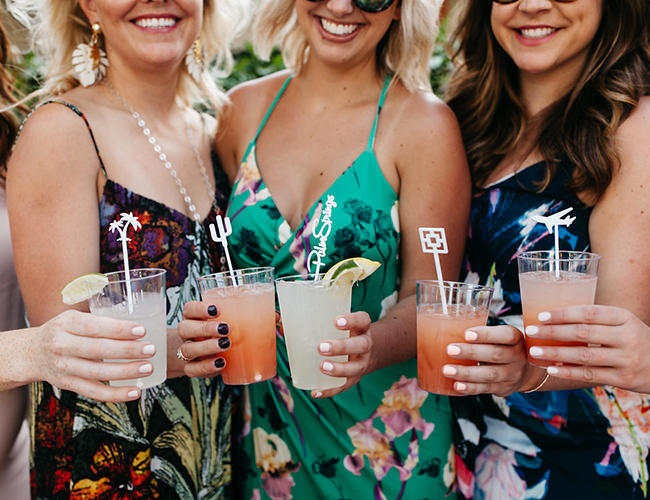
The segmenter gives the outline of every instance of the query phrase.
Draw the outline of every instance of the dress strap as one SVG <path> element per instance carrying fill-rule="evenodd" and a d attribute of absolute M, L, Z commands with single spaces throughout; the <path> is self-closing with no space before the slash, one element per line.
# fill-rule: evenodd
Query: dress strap
<path fill-rule="evenodd" d="M 273 111 L 286 89 L 289 83 L 292 78 L 291 74 L 284 83 L 281 88 L 264 117 L 256 134 L 251 143 L 256 143 L 256 142 L 266 123 Z"/>
<path fill-rule="evenodd" d="M 71 103 L 65 101 L 59 100 L 51 100 L 40 103 L 36 106 L 25 119 L 21 126 L 21 130 L 25 122 L 34 111 L 42 106 L 53 103 L 63 105 L 74 111 L 77 115 L 83 119 L 86 125 L 88 130 L 94 147 L 99 161 L 101 170 L 106 179 L 108 179 L 107 173 L 96 142 L 94 136 L 93 132 L 89 123 L 85 116 L 78 107 Z"/>
<path fill-rule="evenodd" d="M 375 140 L 379 117 L 381 111 L 392 79 L 392 75 L 388 74 L 386 78 L 384 84 L 380 98 L 378 104 L 375 118 L 374 122 L 368 142 L 367 146 L 367 150 L 372 150 L 374 147 Z"/>

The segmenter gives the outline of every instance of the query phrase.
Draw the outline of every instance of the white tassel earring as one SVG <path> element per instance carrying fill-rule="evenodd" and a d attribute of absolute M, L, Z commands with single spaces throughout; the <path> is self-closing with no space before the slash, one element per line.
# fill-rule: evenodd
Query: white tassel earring
<path fill-rule="evenodd" d="M 88 87 L 101 80 L 105 77 L 107 68 L 109 63 L 105 53 L 98 45 L 98 40 L 101 29 L 98 23 L 92 24 L 92 34 L 90 44 L 79 44 L 73 53 L 72 63 L 81 83 L 84 87 Z"/>
<path fill-rule="evenodd" d="M 187 52 L 185 60 L 189 73 L 198 85 L 201 81 L 202 76 L 204 69 L 204 52 L 199 38 L 197 38 L 188 52 Z"/>

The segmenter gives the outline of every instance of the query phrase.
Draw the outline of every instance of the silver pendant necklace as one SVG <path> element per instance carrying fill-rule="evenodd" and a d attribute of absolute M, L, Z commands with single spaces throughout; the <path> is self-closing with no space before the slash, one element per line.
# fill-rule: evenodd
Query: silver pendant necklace
<path fill-rule="evenodd" d="M 196 211 L 196 207 L 193 203 L 176 171 L 152 133 L 141 116 L 118 92 L 106 78 L 102 81 L 126 110 L 130 113 L 141 129 L 144 135 L 152 146 L 154 151 L 175 182 L 195 221 L 200 221 L 200 214 Z M 181 110 L 185 123 L 186 132 L 189 137 L 189 141 L 191 145 L 206 187 L 213 205 L 214 206 L 216 200 L 215 195 L 215 190 L 211 183 L 199 151 L 197 147 L 191 139 L 192 131 L 184 112 Z"/>

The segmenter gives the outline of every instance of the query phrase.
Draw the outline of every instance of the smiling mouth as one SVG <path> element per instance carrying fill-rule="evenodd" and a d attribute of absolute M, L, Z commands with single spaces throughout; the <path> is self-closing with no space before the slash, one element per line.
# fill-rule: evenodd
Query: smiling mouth
<path fill-rule="evenodd" d="M 166 17 L 164 18 L 140 18 L 134 21 L 136 25 L 142 28 L 154 29 L 159 28 L 168 28 L 177 25 L 178 19 Z"/>
<path fill-rule="evenodd" d="M 525 38 L 532 39 L 540 39 L 550 35 L 558 30 L 558 28 L 545 27 L 543 28 L 521 29 L 517 30 L 519 34 Z"/>
<path fill-rule="evenodd" d="M 358 24 L 341 24 L 332 22 L 327 20 L 323 18 L 320 18 L 320 23 L 323 29 L 328 33 L 337 36 L 342 36 L 349 35 L 357 31 L 360 25 Z"/>

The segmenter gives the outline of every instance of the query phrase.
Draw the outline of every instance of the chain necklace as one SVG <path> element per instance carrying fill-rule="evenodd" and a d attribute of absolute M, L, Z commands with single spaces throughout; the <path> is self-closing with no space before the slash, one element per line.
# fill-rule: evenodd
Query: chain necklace
<path fill-rule="evenodd" d="M 159 159 L 170 174 L 178 187 L 179 191 L 188 207 L 193 219 L 198 222 L 201 218 L 176 171 L 170 162 L 150 130 L 141 116 L 118 92 L 107 79 L 101 80 L 108 88 L 122 105 L 132 116 L 153 148 Z M 215 203 L 215 190 L 212 185 L 199 151 L 197 147 L 191 139 L 193 132 L 185 114 L 181 109 L 185 123 L 186 132 L 189 137 L 192 148 L 206 187 L 213 204 Z"/>

